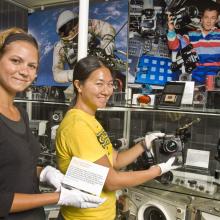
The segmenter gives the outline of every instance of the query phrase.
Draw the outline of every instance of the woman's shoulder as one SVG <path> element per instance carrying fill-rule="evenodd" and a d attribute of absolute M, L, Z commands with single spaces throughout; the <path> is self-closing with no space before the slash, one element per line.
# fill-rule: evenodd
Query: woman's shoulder
<path fill-rule="evenodd" d="M 86 119 L 81 113 L 78 109 L 71 109 L 69 110 L 68 110 L 63 119 L 59 127 L 61 130 L 62 128 L 62 130 L 71 128 L 72 129 L 77 129 L 77 127 L 80 127 L 85 124 L 87 120 Z"/>
<path fill-rule="evenodd" d="M 66 114 L 59 127 L 59 130 L 77 130 L 75 131 L 88 127 L 94 127 L 91 125 L 97 124 L 97 121 L 94 116 L 89 115 L 89 114 L 82 111 L 83 110 L 75 109 L 70 109 Z"/>

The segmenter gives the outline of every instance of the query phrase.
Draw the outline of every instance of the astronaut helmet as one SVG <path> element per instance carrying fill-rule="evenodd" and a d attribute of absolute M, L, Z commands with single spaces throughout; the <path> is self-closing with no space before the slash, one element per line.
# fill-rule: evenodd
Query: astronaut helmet
<path fill-rule="evenodd" d="M 74 13 L 73 12 L 69 10 L 64 10 L 59 16 L 57 20 L 56 31 L 60 37 L 64 40 L 71 40 L 77 36 L 78 32 L 78 23 L 79 21 L 78 14 Z"/>

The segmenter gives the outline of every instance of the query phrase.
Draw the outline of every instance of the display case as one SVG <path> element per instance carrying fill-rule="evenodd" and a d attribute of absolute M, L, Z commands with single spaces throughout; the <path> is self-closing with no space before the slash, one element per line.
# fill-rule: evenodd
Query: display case
<path fill-rule="evenodd" d="M 128 105 L 124 106 L 127 112 L 127 135 L 130 147 L 138 140 L 144 137 L 147 132 L 161 131 L 165 133 L 167 137 L 171 137 L 171 139 L 164 138 L 158 142 L 154 142 L 153 148 L 157 147 L 157 150 L 153 150 L 153 155 L 150 155 L 145 152 L 133 163 L 127 167 L 127 170 L 140 170 L 147 169 L 153 164 L 165 162 L 172 156 L 176 156 L 180 161 L 179 168 L 148 182 L 136 187 L 124 189 L 124 193 L 127 203 L 127 209 L 124 210 L 125 216 L 131 216 L 126 219 L 148 219 L 154 215 L 154 219 L 173 220 L 179 219 L 190 220 L 194 220 L 207 219 L 211 220 L 220 219 L 220 132 L 219 128 L 220 122 L 220 109 L 195 108 L 187 106 L 183 106 L 179 108 L 161 108 L 149 106 Z M 154 161 L 152 162 L 152 156 Z"/>
<path fill-rule="evenodd" d="M 124 189 L 123 193 L 128 198 L 130 210 L 129 209 L 130 216 L 133 211 L 131 204 L 136 203 L 136 199 L 142 201 L 135 205 L 136 209 L 135 219 L 140 211 L 146 207 L 146 198 L 150 198 L 157 203 L 167 204 L 164 210 L 171 210 L 176 209 L 185 210 L 179 219 L 191 220 L 196 219 L 213 219 L 202 217 L 208 214 L 220 219 L 220 148 L 219 144 L 220 132 L 219 128 L 220 120 L 220 110 L 216 109 L 196 108 L 184 106 L 177 109 L 163 108 L 157 108 L 150 106 L 145 106 L 125 104 L 124 97 L 123 102 L 118 100 L 110 103 L 108 108 L 98 110 L 96 116 L 108 134 L 114 146 L 117 150 L 123 150 L 132 146 L 135 141 L 145 136 L 146 132 L 159 131 L 177 138 L 181 136 L 181 143 L 174 139 L 174 142 L 181 144 L 182 166 L 176 170 L 172 171 L 171 176 L 163 176 L 147 182 L 137 187 L 128 189 Z M 56 166 L 54 142 L 56 129 L 70 106 L 70 102 L 63 102 L 59 99 L 36 99 L 36 97 L 16 98 L 16 104 L 22 106 L 27 109 L 30 119 L 30 126 L 33 132 L 36 136 L 41 144 L 41 154 L 39 160 L 39 164 Z M 150 165 L 146 158 L 146 155 L 143 155 L 125 169 L 130 170 L 136 170 L 147 169 Z M 53 190 L 47 186 L 40 186 L 43 192 Z M 169 214 L 164 211 L 165 218 L 160 219 L 172 220 L 177 218 L 168 218 Z M 162 160 L 168 159 L 171 155 L 167 154 Z M 121 219 L 121 209 L 118 213 L 118 219 Z M 187 160 L 195 163 L 186 165 Z M 181 204 L 178 207 L 173 204 Z M 140 217 L 137 219 L 148 219 Z M 178 202 L 173 202 L 172 198 Z"/>
<path fill-rule="evenodd" d="M 122 101 L 118 101 L 110 102 L 107 108 L 98 110 L 96 116 L 108 134 L 114 146 L 117 150 L 123 150 L 132 146 L 137 141 L 144 137 L 147 132 L 160 131 L 177 138 L 181 136 L 181 153 L 183 161 L 183 166 L 171 172 L 171 175 L 163 176 L 147 182 L 139 186 L 127 189 L 123 189 L 122 193 L 128 203 L 126 208 L 118 205 L 118 219 L 123 219 L 126 215 L 128 219 L 148 219 L 144 216 L 150 215 L 152 210 L 157 213 L 164 213 L 164 218 L 159 218 L 168 220 L 179 219 L 172 217 L 168 218 L 175 209 L 180 219 L 188 220 L 199 219 L 212 219 L 210 215 L 215 217 L 216 219 L 220 218 L 220 148 L 219 144 L 220 132 L 219 128 L 220 122 L 220 110 L 216 109 L 196 108 L 185 106 L 175 109 L 125 104 L 124 96 Z M 29 114 L 31 128 L 33 133 L 37 138 L 41 144 L 41 153 L 39 159 L 39 164 L 44 166 L 49 165 L 56 166 L 54 142 L 56 129 L 70 106 L 70 102 L 62 102 L 61 99 L 42 99 L 30 96 L 25 98 L 17 97 L 16 104 L 26 108 Z M 151 164 L 143 155 L 125 169 L 130 170 L 137 170 L 148 169 Z M 52 207 L 45 207 L 49 214 L 53 213 L 57 213 L 58 208 Z M 41 184 L 41 191 L 48 192 L 54 190 L 47 186 Z M 187 159 L 195 162 L 195 166 L 191 164 L 186 165 Z M 163 159 L 169 158 L 171 155 L 167 154 Z M 175 138 L 176 143 L 180 144 Z M 148 207 L 153 209 L 149 211 Z"/>

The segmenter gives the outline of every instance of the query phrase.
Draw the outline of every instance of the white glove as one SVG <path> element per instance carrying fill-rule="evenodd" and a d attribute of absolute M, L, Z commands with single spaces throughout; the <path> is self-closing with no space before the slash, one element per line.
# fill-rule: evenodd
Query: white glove
<path fill-rule="evenodd" d="M 104 49 L 107 55 L 112 55 L 113 53 L 113 52 L 115 45 L 114 41 L 113 36 L 109 35 L 107 35 L 101 40 L 100 44 L 100 48 Z"/>
<path fill-rule="evenodd" d="M 165 135 L 165 133 L 157 132 L 153 133 L 151 133 L 146 135 L 144 141 L 145 139 L 146 150 L 150 150 L 152 148 L 152 144 L 153 140 L 157 139 L 159 137 L 164 137 Z"/>
<path fill-rule="evenodd" d="M 161 175 L 171 170 L 173 170 L 179 168 L 180 166 L 171 165 L 174 163 L 175 159 L 175 157 L 171 157 L 171 159 L 170 157 L 166 163 L 157 164 L 159 165 L 157 166 L 159 166 L 161 170 L 161 174 L 159 175 Z"/>
<path fill-rule="evenodd" d="M 105 199 L 95 196 L 82 192 L 76 189 L 72 189 L 70 190 L 65 188 L 61 186 L 61 191 L 59 200 L 57 204 L 59 205 L 72 206 L 79 208 L 95 208 L 102 204 L 106 199 Z"/>
<path fill-rule="evenodd" d="M 40 180 L 41 182 L 45 182 L 55 187 L 57 192 L 59 192 L 61 188 L 61 183 L 64 177 L 64 175 L 57 169 L 51 166 L 47 166 L 41 171 L 40 176 Z"/>

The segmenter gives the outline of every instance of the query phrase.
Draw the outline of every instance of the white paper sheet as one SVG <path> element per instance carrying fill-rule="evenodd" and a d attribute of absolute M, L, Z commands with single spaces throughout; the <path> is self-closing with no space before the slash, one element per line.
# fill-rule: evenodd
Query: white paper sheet
<path fill-rule="evenodd" d="M 194 166 L 204 168 L 208 168 L 209 164 L 209 161 L 210 153 L 211 152 L 207 151 L 192 149 L 188 149 L 187 152 L 186 162 L 185 165 Z"/>
<path fill-rule="evenodd" d="M 194 89 L 195 82 L 193 81 L 185 81 L 185 85 L 184 92 L 182 98 L 181 104 L 187 104 L 191 105 L 193 101 Z"/>
<path fill-rule="evenodd" d="M 93 163 L 92 162 L 75 157 L 73 157 L 70 163 L 64 178 L 63 183 L 65 185 L 69 187 L 77 188 L 78 189 L 94 195 L 100 196 L 102 190 L 109 170 L 109 168 Z"/>

